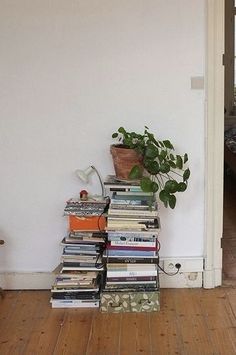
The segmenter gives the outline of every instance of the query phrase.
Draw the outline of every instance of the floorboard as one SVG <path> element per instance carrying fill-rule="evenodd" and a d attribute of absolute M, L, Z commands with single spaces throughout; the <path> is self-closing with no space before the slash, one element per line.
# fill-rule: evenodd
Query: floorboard
<path fill-rule="evenodd" d="M 125 314 L 103 314 L 97 309 L 52 309 L 50 303 L 50 291 L 5 291 L 5 296 L 0 301 L 0 355 L 37 355 L 41 354 L 50 355 L 141 355 L 166 355 L 170 354 L 191 355 L 230 355 L 236 354 L 236 289 L 232 287 L 223 287 L 210 290 L 198 289 L 161 289 L 161 312 Z"/>

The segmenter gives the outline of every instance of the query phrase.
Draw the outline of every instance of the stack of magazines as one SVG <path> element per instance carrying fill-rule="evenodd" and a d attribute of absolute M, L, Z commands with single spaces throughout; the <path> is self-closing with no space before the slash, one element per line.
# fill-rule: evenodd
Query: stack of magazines
<path fill-rule="evenodd" d="M 51 290 L 51 304 L 53 308 L 84 307 L 99 307 L 101 285 L 103 281 L 103 274 L 102 255 L 105 244 L 105 233 L 98 230 L 91 231 L 90 222 L 89 218 L 100 215 L 104 209 L 105 203 L 94 204 L 74 202 L 74 200 L 70 200 L 65 209 L 65 214 L 69 216 L 76 216 L 84 213 L 88 219 L 88 230 L 81 230 L 84 228 L 79 228 L 79 230 L 74 230 L 70 228 L 67 236 L 63 238 L 62 242 L 63 250 L 60 264 L 56 271 L 56 278 Z M 80 218 L 76 223 L 76 226 L 80 227 Z M 99 210 L 96 211 L 95 205 Z M 82 218 L 81 223 L 84 223 Z M 84 212 L 82 206 L 84 206 Z"/>

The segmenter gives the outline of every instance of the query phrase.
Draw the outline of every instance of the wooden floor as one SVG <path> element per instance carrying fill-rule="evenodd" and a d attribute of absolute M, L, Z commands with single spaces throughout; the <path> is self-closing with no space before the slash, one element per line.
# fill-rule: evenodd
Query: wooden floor
<path fill-rule="evenodd" d="M 223 236 L 222 242 L 223 252 L 223 276 L 224 284 L 236 286 L 236 177 L 231 174 L 225 176 L 224 191 L 224 201 Z"/>
<path fill-rule="evenodd" d="M 236 354 L 236 289 L 231 287 L 224 287 L 211 290 L 195 289 L 161 289 L 161 311 L 156 313 L 112 314 L 102 314 L 96 309 L 51 309 L 49 302 L 50 296 L 50 291 L 13 291 L 5 292 L 5 298 L 0 300 L 0 355 L 19 355 L 38 354 L 55 355 L 68 354 L 83 355 L 87 354 L 96 355 L 115 355 L 156 354 L 160 355 L 175 354 L 191 355 L 218 354 L 227 355 Z"/>

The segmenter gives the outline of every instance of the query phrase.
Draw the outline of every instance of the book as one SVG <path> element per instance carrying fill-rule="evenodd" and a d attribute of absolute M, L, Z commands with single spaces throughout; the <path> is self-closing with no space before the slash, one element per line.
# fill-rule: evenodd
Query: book
<path fill-rule="evenodd" d="M 120 271 L 141 270 L 149 270 L 154 271 L 158 270 L 158 268 L 156 264 L 132 264 L 128 263 L 124 264 L 118 263 L 108 263 L 107 266 L 107 270 L 111 270 L 115 271 L 116 270 Z"/>
<path fill-rule="evenodd" d="M 156 210 L 143 210 L 127 209 L 109 208 L 108 213 L 108 218 L 109 218 L 113 216 L 120 217 L 131 217 L 131 218 L 136 216 L 139 217 L 150 217 L 157 218 L 158 216 L 158 211 Z"/>
<path fill-rule="evenodd" d="M 139 197 L 150 197 L 154 196 L 153 192 L 145 192 L 141 190 L 142 191 L 117 191 L 113 193 L 117 196 L 126 196 L 126 198 L 128 198 L 132 199 L 134 196 L 134 198 Z"/>
<path fill-rule="evenodd" d="M 88 267 L 74 266 L 63 266 L 62 268 L 62 272 L 67 272 L 71 270 L 72 271 L 76 271 L 74 270 L 80 271 L 89 271 L 92 270 L 90 271 L 100 270 L 104 270 L 104 268 L 102 267 L 90 267 L 89 270 L 88 269 Z"/>
<path fill-rule="evenodd" d="M 104 243 L 104 237 L 106 236 L 100 237 L 87 237 L 83 236 L 79 237 L 79 236 L 72 237 L 68 236 L 69 237 L 64 237 L 61 242 L 62 245 L 71 245 L 75 246 L 78 244 L 97 244 Z"/>
<path fill-rule="evenodd" d="M 159 262 L 159 258 L 158 254 L 157 254 L 150 256 L 131 256 L 111 255 L 106 252 L 108 251 L 104 251 L 102 258 L 107 264 L 109 263 L 128 264 L 158 264 Z"/>
<path fill-rule="evenodd" d="M 106 226 L 107 231 L 129 230 L 138 231 L 144 231 L 152 229 L 153 230 L 158 231 L 159 229 L 159 224 L 157 219 L 151 220 L 153 219 L 148 220 L 148 219 L 139 220 L 141 219 L 133 220 L 122 220 L 120 219 L 116 220 L 112 219 L 108 219 L 107 224 L 107 228 Z"/>
<path fill-rule="evenodd" d="M 113 210 L 117 209 L 122 211 L 123 210 L 141 211 L 145 211 L 156 210 L 157 209 L 155 205 L 153 203 L 152 205 L 146 204 L 136 204 L 138 203 L 133 204 L 129 203 L 122 203 L 116 202 L 118 203 L 111 203 L 109 206 L 109 208 Z"/>
<path fill-rule="evenodd" d="M 52 308 L 98 308 L 99 306 L 99 301 L 77 300 L 70 300 L 72 299 L 66 300 L 56 300 L 52 299 L 50 300 Z"/>
<path fill-rule="evenodd" d="M 122 188 L 140 188 L 140 180 L 131 180 L 119 179 L 114 175 L 108 175 L 105 180 L 104 183 L 104 187 L 107 188 L 113 187 Z"/>
<path fill-rule="evenodd" d="M 156 255 L 156 251 L 149 251 L 137 250 L 139 251 L 133 250 L 107 250 L 108 255 L 111 256 L 115 256 L 132 257 L 137 258 L 139 256 L 147 257 L 148 256 L 154 257 Z"/>
<path fill-rule="evenodd" d="M 52 299 L 66 299 L 85 300 L 93 301 L 95 300 L 99 300 L 99 296 L 98 292 L 86 292 L 88 293 L 77 291 L 63 291 L 53 292 L 53 289 L 52 292 L 52 296 L 51 294 Z"/>
<path fill-rule="evenodd" d="M 131 231 L 124 231 L 120 230 L 118 231 L 108 231 L 107 236 L 108 236 L 107 239 L 110 240 L 116 240 L 116 238 L 122 240 L 134 240 L 132 241 L 143 239 L 149 238 L 147 239 L 154 238 L 152 239 L 157 238 L 158 234 L 159 233 L 154 232 L 151 230 L 147 231 L 149 230 L 143 232 L 130 230 Z"/>
<path fill-rule="evenodd" d="M 110 251 L 116 250 L 120 251 L 124 250 L 125 251 L 157 251 L 157 247 L 156 243 L 154 246 L 138 246 L 120 245 L 112 245 L 108 244 L 107 246 L 107 250 Z"/>
<path fill-rule="evenodd" d="M 123 194 L 116 194 L 114 192 L 110 200 L 111 205 L 112 204 L 118 204 L 137 205 L 142 205 L 149 206 L 151 202 L 151 206 L 154 203 L 152 198 L 149 197 L 151 196 L 129 195 L 130 196 Z"/>
<path fill-rule="evenodd" d="M 115 240 L 111 240 L 110 242 L 110 246 L 113 247 L 126 247 L 124 246 L 131 247 L 139 247 L 156 248 L 156 241 L 131 241 Z"/>
<path fill-rule="evenodd" d="M 158 276 L 150 276 L 146 275 L 148 276 L 130 276 L 124 277 L 107 277 L 107 279 L 106 280 L 108 284 L 123 283 L 129 282 L 127 283 L 134 282 L 140 282 L 153 281 L 154 284 L 156 281 L 156 277 Z"/>
<path fill-rule="evenodd" d="M 112 277 L 127 277 L 144 276 L 157 276 L 157 270 L 120 270 L 122 271 L 116 270 L 107 270 L 107 278 Z"/>
<path fill-rule="evenodd" d="M 122 285 L 122 287 L 126 285 L 132 285 L 136 284 L 140 286 L 142 285 L 144 287 L 146 285 L 154 285 L 156 284 L 156 280 L 151 280 L 153 281 L 131 281 L 127 282 L 123 281 L 111 282 L 106 282 L 106 285 Z"/>

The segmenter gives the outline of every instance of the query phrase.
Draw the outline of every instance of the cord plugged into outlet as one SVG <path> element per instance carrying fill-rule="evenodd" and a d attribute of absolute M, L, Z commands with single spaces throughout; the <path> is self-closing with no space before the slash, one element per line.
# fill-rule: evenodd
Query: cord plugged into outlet
<path fill-rule="evenodd" d="M 168 263 L 168 268 L 169 270 L 173 270 L 175 272 L 171 273 L 173 272 L 170 273 L 165 271 L 164 268 L 163 268 L 159 265 L 158 264 L 159 269 L 165 273 L 165 274 L 169 276 L 173 276 L 179 273 L 181 266 L 181 264 L 179 263 L 173 264 L 175 263 L 170 263 L 169 265 Z M 174 270 L 177 269 L 177 271 Z"/>
<path fill-rule="evenodd" d="M 180 263 L 176 263 L 175 265 L 175 269 L 176 267 L 179 271 L 181 267 L 181 264 Z"/>

